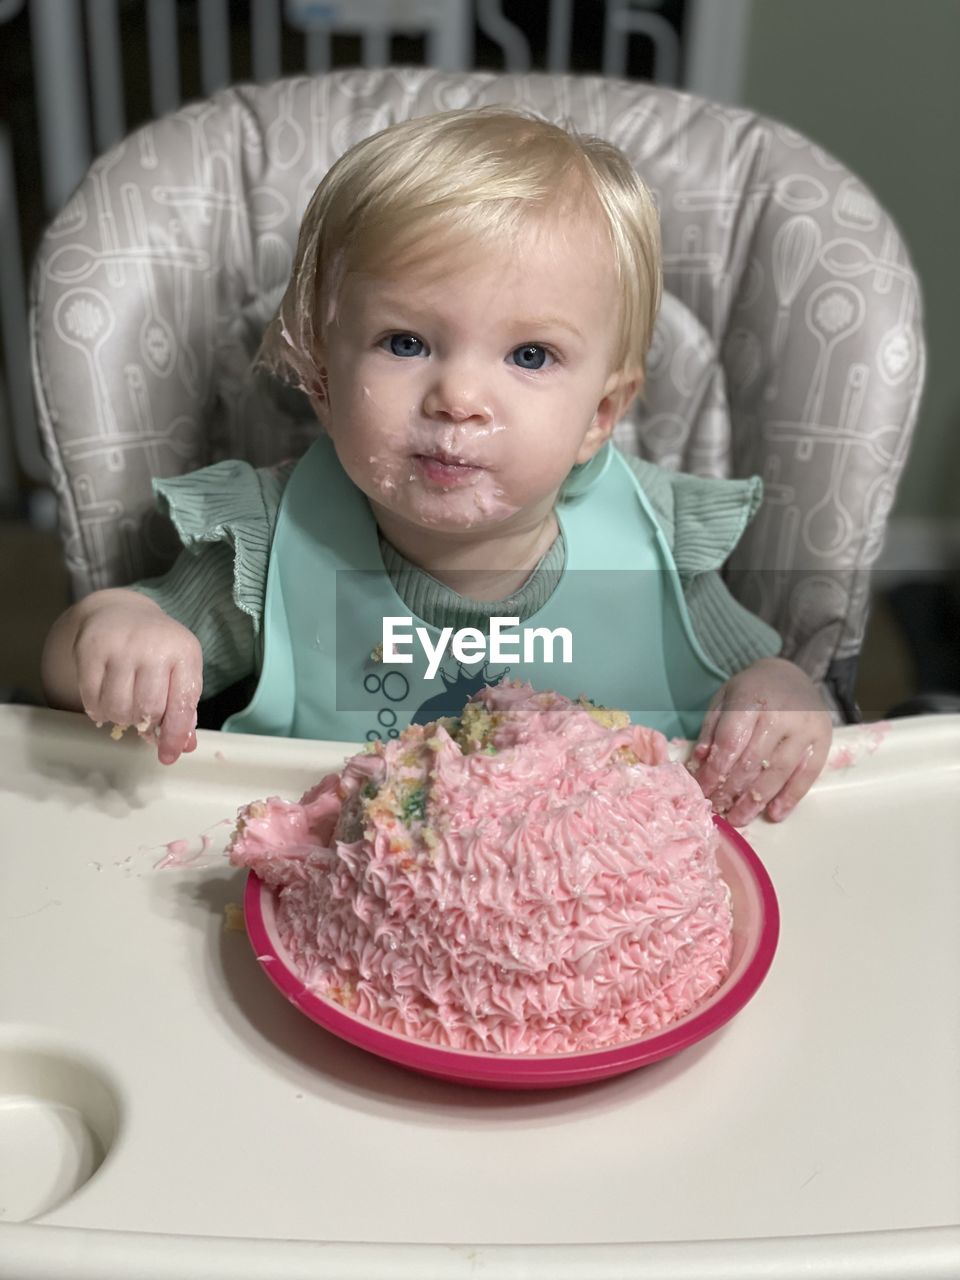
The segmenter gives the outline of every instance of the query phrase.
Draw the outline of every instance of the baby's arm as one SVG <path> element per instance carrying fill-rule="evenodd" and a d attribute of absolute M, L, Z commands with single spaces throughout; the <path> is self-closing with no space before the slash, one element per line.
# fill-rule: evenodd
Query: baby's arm
<path fill-rule="evenodd" d="M 143 732 L 156 728 L 159 760 L 168 765 L 196 747 L 196 715 L 202 687 L 203 657 L 197 637 L 144 595 L 125 589 L 108 589 L 92 593 L 65 611 L 55 622 L 45 642 L 41 665 L 44 692 L 51 706 L 72 710 L 82 710 L 96 722 L 136 726 Z"/>
<path fill-rule="evenodd" d="M 744 826 L 762 811 L 775 822 L 786 817 L 820 774 L 827 759 L 832 737 L 832 720 L 813 682 L 793 663 L 780 658 L 765 658 L 753 663 L 721 687 L 709 706 L 691 762 L 705 795 L 733 825 Z"/>

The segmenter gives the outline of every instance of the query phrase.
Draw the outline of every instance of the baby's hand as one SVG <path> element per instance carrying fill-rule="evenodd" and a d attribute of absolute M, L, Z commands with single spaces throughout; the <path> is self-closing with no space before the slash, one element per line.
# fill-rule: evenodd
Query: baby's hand
<path fill-rule="evenodd" d="M 812 681 L 798 666 L 783 659 L 762 659 L 728 681 L 712 699 L 690 764 L 706 797 L 712 800 L 715 810 L 736 826 L 744 826 L 762 811 L 773 821 L 783 820 L 805 794 L 824 767 L 833 734 L 830 716 Z"/>
<path fill-rule="evenodd" d="M 202 650 L 195 636 L 147 598 L 126 590 L 99 593 L 81 602 L 82 615 L 77 625 L 72 648 L 80 700 L 85 713 L 98 724 L 110 722 L 122 728 L 133 724 L 143 736 L 156 735 L 160 763 L 169 764 L 196 748 L 197 707 L 202 687 Z"/>

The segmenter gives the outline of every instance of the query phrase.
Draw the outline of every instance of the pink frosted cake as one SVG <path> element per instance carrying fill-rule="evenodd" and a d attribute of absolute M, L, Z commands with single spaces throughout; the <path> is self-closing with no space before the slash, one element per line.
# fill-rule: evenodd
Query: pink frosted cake
<path fill-rule="evenodd" d="M 387 1029 L 442 1046 L 517 1054 L 552 1053 L 607 1047 L 663 1028 L 691 1011 L 719 986 L 730 964 L 732 922 L 727 889 L 718 872 L 711 808 L 683 765 L 667 761 L 667 742 L 659 733 L 630 724 L 626 715 L 523 686 L 502 685 L 481 690 L 459 717 L 410 727 L 397 739 L 359 754 L 293 804 L 273 797 L 242 809 L 229 856 L 278 889 L 277 919 L 282 941 L 298 974 L 310 988 Z"/>

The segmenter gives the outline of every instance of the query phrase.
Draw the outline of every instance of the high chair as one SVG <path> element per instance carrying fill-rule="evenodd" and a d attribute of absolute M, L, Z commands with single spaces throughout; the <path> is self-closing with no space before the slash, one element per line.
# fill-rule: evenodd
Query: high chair
<path fill-rule="evenodd" d="M 606 137 L 626 151 L 654 193 L 662 216 L 666 295 L 650 355 L 645 398 L 617 428 L 615 439 L 626 452 L 704 476 L 762 476 L 765 502 L 725 568 L 734 596 L 777 628 L 789 656 L 823 687 L 837 721 L 857 719 L 853 690 L 868 608 L 868 586 L 915 422 L 925 368 L 918 284 L 898 231 L 871 193 L 843 165 L 788 127 L 750 113 L 649 84 L 589 77 L 469 73 L 393 68 L 347 71 L 229 89 L 139 129 L 98 160 L 42 239 L 35 266 L 31 319 L 35 391 L 74 595 L 163 571 L 177 552 L 171 528 L 155 511 L 150 481 L 234 456 L 262 466 L 303 452 L 318 430 L 303 394 L 250 370 L 251 360 L 287 281 L 301 213 L 323 173 L 350 144 L 400 118 L 471 105 L 507 103 Z"/>

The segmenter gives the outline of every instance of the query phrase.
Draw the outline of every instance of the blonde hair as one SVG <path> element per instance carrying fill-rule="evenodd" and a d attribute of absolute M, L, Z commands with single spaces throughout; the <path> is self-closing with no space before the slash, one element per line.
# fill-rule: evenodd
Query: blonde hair
<path fill-rule="evenodd" d="M 356 144 L 337 160 L 318 186 L 303 216 L 290 281 L 261 345 L 257 362 L 278 376 L 312 390 L 317 381 L 316 350 L 336 312 L 339 292 L 347 272 L 399 271 L 463 243 L 496 241 L 519 232 L 532 214 L 580 214 L 592 203 L 599 225 L 608 231 L 621 299 L 619 341 L 613 368 L 641 375 L 662 293 L 658 215 L 649 192 L 621 150 L 600 138 L 575 133 L 540 118 L 500 106 L 447 112 L 400 122 Z"/>

